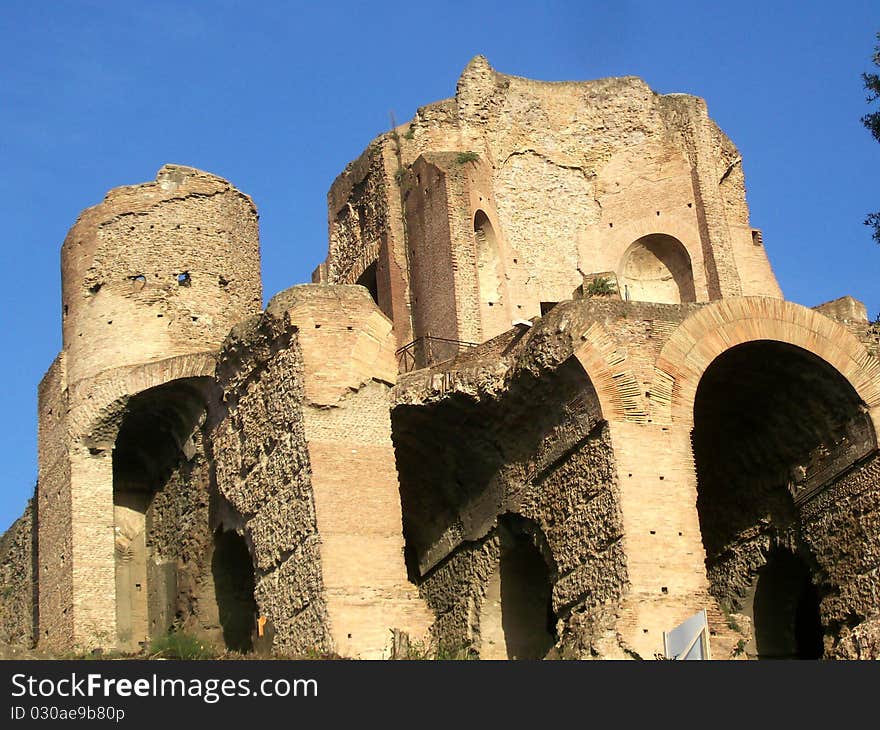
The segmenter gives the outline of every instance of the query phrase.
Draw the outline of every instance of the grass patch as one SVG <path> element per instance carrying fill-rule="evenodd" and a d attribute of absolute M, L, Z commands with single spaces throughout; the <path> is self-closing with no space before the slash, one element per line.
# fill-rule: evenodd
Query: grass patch
<path fill-rule="evenodd" d="M 216 654 L 213 648 L 207 646 L 198 638 L 189 634 L 181 632 L 170 632 L 155 639 L 151 642 L 150 651 L 151 658 L 156 658 L 186 660 L 202 660 L 215 658 Z"/>
<path fill-rule="evenodd" d="M 474 162 L 479 160 L 479 156 L 476 152 L 470 151 L 458 153 L 456 160 L 458 164 L 465 164 L 470 162 Z"/>

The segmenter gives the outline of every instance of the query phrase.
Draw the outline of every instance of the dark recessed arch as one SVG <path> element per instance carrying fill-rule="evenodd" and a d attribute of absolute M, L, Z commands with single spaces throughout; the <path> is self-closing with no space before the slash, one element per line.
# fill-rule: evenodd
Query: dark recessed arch
<path fill-rule="evenodd" d="M 833 587 L 823 584 L 823 571 L 800 534 L 800 506 L 817 495 L 843 473 L 877 451 L 876 439 L 869 413 L 849 381 L 831 365 L 805 349 L 780 341 L 756 340 L 727 349 L 710 363 L 699 382 L 694 403 L 693 447 L 698 487 L 697 505 L 711 589 L 723 604 L 752 615 L 758 654 L 786 653 L 806 656 L 815 650 L 796 649 L 793 637 L 795 613 L 801 623 L 802 645 L 816 646 L 815 636 L 824 630 L 821 615 L 809 608 Z M 779 545 L 798 544 L 799 559 L 780 556 Z"/>

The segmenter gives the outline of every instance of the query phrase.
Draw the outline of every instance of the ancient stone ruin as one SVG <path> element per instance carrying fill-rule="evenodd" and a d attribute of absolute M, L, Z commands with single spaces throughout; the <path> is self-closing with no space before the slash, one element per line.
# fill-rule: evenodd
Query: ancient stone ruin
<path fill-rule="evenodd" d="M 79 217 L 61 248 L 63 348 L 39 387 L 39 481 L 34 499 L 0 544 L 2 640 L 54 651 L 137 650 L 170 630 L 190 632 L 221 649 L 291 656 L 391 657 L 414 651 L 485 658 L 653 658 L 663 654 L 663 632 L 705 609 L 712 657 L 880 657 L 880 456 L 880 331 L 849 296 L 811 309 L 784 300 L 758 231 L 749 221 L 741 156 L 695 96 L 656 93 L 636 77 L 553 84 L 503 75 L 477 56 L 460 77 L 455 97 L 420 108 L 413 120 L 379 137 L 339 175 L 329 191 L 329 252 L 311 281 L 276 294 L 263 310 L 256 206 L 224 179 L 187 167 L 166 165 L 152 183 L 118 188 Z"/>

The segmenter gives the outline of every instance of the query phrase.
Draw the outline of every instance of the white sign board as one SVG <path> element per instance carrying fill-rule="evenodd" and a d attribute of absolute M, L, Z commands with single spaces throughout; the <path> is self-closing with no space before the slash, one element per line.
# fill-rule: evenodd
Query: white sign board
<path fill-rule="evenodd" d="M 665 658 L 675 660 L 706 660 L 710 659 L 709 652 L 708 629 L 707 615 L 705 609 L 689 618 L 670 631 L 663 633 Z"/>

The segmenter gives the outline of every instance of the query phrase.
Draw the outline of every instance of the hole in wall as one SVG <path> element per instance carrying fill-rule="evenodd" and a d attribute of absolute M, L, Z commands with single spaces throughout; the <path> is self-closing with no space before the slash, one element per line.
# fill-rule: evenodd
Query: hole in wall
<path fill-rule="evenodd" d="M 256 624 L 257 608 L 254 596 L 255 579 L 252 559 L 244 538 L 235 531 L 217 529 L 214 538 L 214 549 L 211 566 L 219 615 L 224 641 L 228 650 L 245 653 L 253 650 L 253 630 Z"/>
<path fill-rule="evenodd" d="M 499 520 L 498 530 L 500 550 L 499 562 L 488 583 L 480 617 L 481 645 L 480 658 L 542 659 L 556 641 L 555 631 L 556 618 L 552 608 L 552 588 L 549 569 L 543 555 L 535 544 L 532 530 L 538 529 L 528 521 L 513 515 L 504 515 Z"/>
<path fill-rule="evenodd" d="M 819 596 L 806 565 L 801 559 L 788 551 L 777 548 L 771 551 L 765 564 L 759 572 L 754 599 L 754 624 L 755 642 L 759 659 L 820 659 L 823 653 L 823 632 L 819 611 Z"/>
<path fill-rule="evenodd" d="M 367 289 L 374 303 L 379 304 L 378 284 L 377 273 L 377 262 L 373 261 L 364 271 L 355 283 Z"/>

